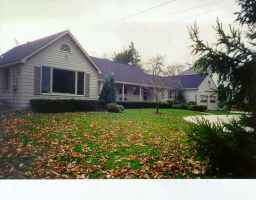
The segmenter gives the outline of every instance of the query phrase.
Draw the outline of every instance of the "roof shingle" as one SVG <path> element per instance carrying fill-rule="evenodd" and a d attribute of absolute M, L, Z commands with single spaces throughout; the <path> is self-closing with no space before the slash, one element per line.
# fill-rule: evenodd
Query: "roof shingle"
<path fill-rule="evenodd" d="M 109 74 L 112 74 L 114 77 L 116 82 L 117 81 L 130 83 L 145 84 L 150 84 L 150 79 L 148 75 L 144 73 L 145 72 L 141 69 L 137 67 L 126 64 L 119 63 L 106 59 L 91 57 L 95 63 L 100 69 L 102 73 L 101 79 L 102 78 L 103 80 L 105 76 Z"/>
<path fill-rule="evenodd" d="M 146 84 L 151 85 L 152 79 L 151 80 L 152 75 L 147 74 L 141 69 L 137 67 L 126 64 L 123 64 L 111 61 L 111 60 L 92 57 L 91 57 L 96 64 L 100 69 L 102 73 L 101 79 L 103 77 L 109 74 L 113 74 L 114 77 L 116 81 L 123 82 L 142 84 Z M 162 77 L 163 83 L 166 87 L 173 89 L 193 89 L 198 88 L 201 83 L 205 78 L 207 76 L 200 74 L 192 74 L 190 75 L 182 75 L 167 77 Z"/>
<path fill-rule="evenodd" d="M 63 31 L 47 37 L 46 37 L 30 42 L 17 46 L 8 51 L 0 56 L 0 65 L 3 65 L 11 63 L 19 62 L 24 58 L 28 56 L 37 50 L 44 46 L 48 43 L 55 39 L 67 31 Z"/>

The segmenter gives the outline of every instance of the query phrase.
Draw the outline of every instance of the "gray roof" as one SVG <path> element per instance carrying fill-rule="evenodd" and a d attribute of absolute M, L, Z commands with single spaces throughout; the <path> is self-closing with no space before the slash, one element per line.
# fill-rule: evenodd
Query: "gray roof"
<path fill-rule="evenodd" d="M 182 88 L 185 89 L 194 89 L 199 87 L 202 82 L 206 77 L 206 75 L 204 74 L 193 74 L 189 75 L 180 75 L 172 77 L 170 77 L 171 80 L 175 82 L 179 82 L 180 83 Z"/>
<path fill-rule="evenodd" d="M 0 60 L 0 65 L 10 64 L 12 63 L 21 62 L 23 58 L 27 57 L 28 56 L 37 50 L 41 48 L 50 42 L 54 40 L 60 36 L 61 35 L 67 32 L 68 31 L 63 31 L 47 37 L 46 37 L 30 42 L 17 46 L 11 49 L 5 53 L 1 55 Z"/>
<path fill-rule="evenodd" d="M 100 70 L 102 73 L 100 75 L 102 79 L 109 74 L 113 74 L 116 81 L 120 82 L 131 83 L 136 84 L 151 85 L 151 75 L 147 74 L 141 69 L 135 66 L 115 62 L 108 59 L 97 58 L 95 57 L 91 57 L 92 60 Z M 70 31 L 63 31 L 56 34 L 24 44 L 17 46 L 3 54 L 0 58 L 0 65 L 16 63 L 22 62 L 22 59 L 30 55 L 36 51 L 62 35 Z M 163 80 L 163 84 L 167 87 L 173 89 L 193 89 L 198 88 L 201 83 L 205 78 L 205 75 L 197 74 L 192 74 L 188 75 L 181 75 L 169 77 L 161 77 Z"/>
<path fill-rule="evenodd" d="M 181 75 L 187 75 L 198 74 L 192 67 L 188 69 L 183 71 L 180 73 L 178 74 Z"/>
<path fill-rule="evenodd" d="M 142 84 L 146 84 L 151 85 L 152 81 L 152 76 L 148 74 L 147 74 L 141 69 L 135 66 L 115 62 L 108 59 L 103 59 L 99 58 L 91 57 L 96 64 L 100 69 L 102 73 L 102 74 L 101 78 L 105 78 L 103 77 L 110 74 L 114 75 L 115 81 L 131 83 Z M 205 79 L 206 75 L 198 74 L 193 74 L 189 75 L 182 75 L 167 77 L 160 77 L 163 81 L 163 85 L 169 88 L 174 89 L 193 89 L 198 88 L 202 81 Z"/>
<path fill-rule="evenodd" d="M 149 76 L 141 69 L 135 66 L 115 62 L 108 59 L 97 58 L 95 57 L 91 57 L 95 63 L 100 69 L 102 73 L 101 77 L 103 80 L 105 76 L 109 75 L 113 75 L 115 79 L 115 81 L 131 83 L 142 84 L 150 84 L 151 80 Z"/>

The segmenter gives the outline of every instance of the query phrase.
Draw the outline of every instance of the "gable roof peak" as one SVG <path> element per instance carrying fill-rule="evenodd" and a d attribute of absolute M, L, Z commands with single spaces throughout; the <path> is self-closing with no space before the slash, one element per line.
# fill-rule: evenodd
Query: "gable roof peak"
<path fill-rule="evenodd" d="M 66 34 L 71 33 L 67 30 L 50 35 L 50 36 L 43 37 L 36 40 L 27 42 L 14 47 L 8 51 L 1 55 L 0 60 L 0 65 L 10 65 L 14 64 L 23 63 L 26 61 L 26 58 L 33 54 L 33 53 L 46 46 L 53 41 L 65 35 Z"/>
<path fill-rule="evenodd" d="M 59 32 L 46 37 L 41 38 L 33 41 L 22 44 L 11 49 L 5 53 L 0 56 L 0 66 L 10 66 L 16 64 L 22 64 L 26 62 L 27 60 L 52 44 L 61 38 L 66 35 L 69 35 L 74 42 L 84 55 L 98 72 L 98 73 L 102 73 L 93 61 L 89 56 L 88 54 L 79 43 L 73 35 L 69 30 L 65 30 L 60 32 Z"/>

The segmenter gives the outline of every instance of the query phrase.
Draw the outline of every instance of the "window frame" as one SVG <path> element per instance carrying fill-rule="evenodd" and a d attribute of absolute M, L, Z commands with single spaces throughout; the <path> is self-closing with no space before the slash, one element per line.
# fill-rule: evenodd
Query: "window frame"
<path fill-rule="evenodd" d="M 75 76 L 75 94 L 78 96 L 85 96 L 86 94 L 85 95 L 86 91 L 85 93 L 86 85 L 86 73 L 83 71 L 76 71 Z M 83 73 L 83 94 L 78 94 L 78 85 L 79 77 L 79 73 Z"/>
<path fill-rule="evenodd" d="M 124 87 L 124 93 L 125 95 L 129 92 L 128 91 L 127 87 Z M 119 89 L 119 94 L 121 95 L 122 94 L 122 90 L 123 90 L 121 86 Z"/>
<path fill-rule="evenodd" d="M 208 95 L 200 95 L 200 103 L 207 103 L 209 99 Z"/>
<path fill-rule="evenodd" d="M 41 66 L 40 72 L 41 70 L 40 75 L 40 93 L 43 94 L 48 94 L 52 93 L 52 68 L 48 66 Z M 44 67 L 48 67 L 50 70 L 50 75 L 49 79 L 50 81 L 49 85 L 50 89 L 49 87 L 49 92 L 43 92 L 43 85 L 42 87 L 43 81 L 43 69 Z"/>
<path fill-rule="evenodd" d="M 52 93 L 63 94 L 67 94 L 76 95 L 77 91 L 76 83 L 77 81 L 76 74 L 77 72 L 75 71 L 59 69 L 60 68 L 52 68 Z M 71 79 L 73 79 L 71 83 L 72 84 L 71 88 L 72 86 L 72 93 L 66 92 L 59 92 L 55 90 L 57 89 L 61 89 L 57 87 L 59 84 L 56 85 L 56 80 L 54 80 L 54 76 L 59 76 L 59 72 L 57 75 L 58 70 L 60 73 L 68 73 L 68 75 L 72 75 L 72 77 L 67 77 Z M 68 80 L 65 81 L 69 82 L 71 81 L 68 79 Z M 66 75 L 64 78 L 64 80 L 66 79 Z M 68 84 L 68 88 L 70 87 Z M 62 75 L 63 78 L 63 74 Z M 57 74 L 54 74 L 55 73 Z"/>
<path fill-rule="evenodd" d="M 85 97 L 86 93 L 85 91 L 86 87 L 86 72 L 81 70 L 77 70 L 67 69 L 59 67 L 53 67 L 45 65 L 42 65 L 41 68 L 40 85 L 40 93 L 41 95 L 52 96 L 70 96 Z M 53 92 L 53 70 L 55 69 L 67 71 L 75 72 L 75 93 L 69 93 Z M 50 89 L 49 93 L 42 92 L 42 81 L 43 67 L 49 67 L 50 69 Z M 84 86 L 83 94 L 81 95 L 77 94 L 78 92 L 78 73 L 83 73 L 84 75 Z"/>
<path fill-rule="evenodd" d="M 3 71 L 4 77 L 5 75 L 4 84 L 4 88 L 3 88 L 5 92 L 9 92 L 11 88 L 11 69 L 9 68 L 4 68 Z"/>
<path fill-rule="evenodd" d="M 140 95 L 140 88 L 141 87 L 138 86 L 134 87 L 133 94 L 133 95 L 138 96 Z"/>
<path fill-rule="evenodd" d="M 217 103 L 217 97 L 218 96 L 212 95 L 208 98 L 210 98 L 210 103 Z"/>

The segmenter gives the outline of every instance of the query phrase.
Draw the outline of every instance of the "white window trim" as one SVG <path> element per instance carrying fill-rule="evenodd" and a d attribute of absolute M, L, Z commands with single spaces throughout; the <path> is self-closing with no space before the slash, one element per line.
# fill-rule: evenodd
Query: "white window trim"
<path fill-rule="evenodd" d="M 78 70 L 74 70 L 61 68 L 48 66 L 46 65 L 42 65 L 41 68 L 40 85 L 40 94 L 44 96 L 58 96 L 81 97 L 85 97 L 85 92 L 86 82 L 85 78 L 86 72 L 84 71 Z M 75 72 L 75 93 L 63 93 L 53 92 L 53 69 L 57 69 L 64 70 L 68 71 Z M 49 67 L 50 69 L 50 92 L 48 93 L 43 93 L 42 90 L 42 71 L 43 67 Z M 82 95 L 78 95 L 77 92 L 78 86 L 77 88 L 78 76 L 78 72 L 80 72 L 84 73 L 84 94 Z"/>
<path fill-rule="evenodd" d="M 41 93 L 41 95 L 46 96 L 63 96 L 78 97 L 86 97 L 83 95 L 78 95 L 67 93 L 58 93 L 54 92 L 56 93 L 52 92 L 54 93 Z"/>
<path fill-rule="evenodd" d="M 75 95 L 77 95 L 77 94 L 78 90 L 77 92 L 78 86 L 78 73 L 79 72 L 75 71 Z"/>
<path fill-rule="evenodd" d="M 217 96 L 213 95 L 210 95 L 209 98 L 210 103 L 215 104 L 217 101 Z"/>
<path fill-rule="evenodd" d="M 10 68 L 6 68 L 4 69 L 3 70 L 4 76 L 6 76 L 4 80 L 5 81 L 4 85 L 5 83 L 5 88 L 4 86 L 3 90 L 5 93 L 9 93 L 11 89 L 11 78 L 12 80 L 11 75 L 11 70 Z"/>
<path fill-rule="evenodd" d="M 206 103 L 210 100 L 209 99 L 208 95 L 202 95 L 204 94 L 200 95 L 200 103 Z"/>

